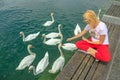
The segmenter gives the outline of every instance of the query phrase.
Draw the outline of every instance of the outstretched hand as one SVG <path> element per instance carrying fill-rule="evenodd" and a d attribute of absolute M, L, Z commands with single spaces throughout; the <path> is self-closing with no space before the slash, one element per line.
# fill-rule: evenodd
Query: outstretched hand
<path fill-rule="evenodd" d="M 71 38 L 67 38 L 66 42 L 67 41 L 71 41 L 72 39 Z"/>

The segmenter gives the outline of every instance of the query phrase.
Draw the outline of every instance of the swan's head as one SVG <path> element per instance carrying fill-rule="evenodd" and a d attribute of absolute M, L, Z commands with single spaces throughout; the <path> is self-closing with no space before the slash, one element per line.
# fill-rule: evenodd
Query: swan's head
<path fill-rule="evenodd" d="M 24 34 L 21 30 L 20 35 L 20 37 Z"/>
<path fill-rule="evenodd" d="M 101 12 L 101 8 L 100 7 L 99 12 Z"/>
<path fill-rule="evenodd" d="M 42 34 L 43 39 L 46 35 L 44 34 Z"/>
<path fill-rule="evenodd" d="M 29 43 L 28 48 L 34 48 L 34 46 L 30 44 Z"/>
<path fill-rule="evenodd" d="M 63 37 L 62 33 L 61 33 L 57 36 L 62 37 Z"/>
<path fill-rule="evenodd" d="M 33 68 L 33 65 L 31 65 L 28 69 L 29 73 Z"/>
<path fill-rule="evenodd" d="M 59 47 L 63 46 L 62 45 L 61 42 L 58 46 Z"/>
<path fill-rule="evenodd" d="M 52 16 L 55 14 L 52 12 L 51 15 Z"/>
<path fill-rule="evenodd" d="M 58 27 L 59 29 L 61 26 L 61 24 L 59 24 Z"/>

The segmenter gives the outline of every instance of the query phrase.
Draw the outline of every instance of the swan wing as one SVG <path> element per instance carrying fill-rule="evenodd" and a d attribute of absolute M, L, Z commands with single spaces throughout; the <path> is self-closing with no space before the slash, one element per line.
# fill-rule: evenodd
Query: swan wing
<path fill-rule="evenodd" d="M 75 29 L 74 32 L 75 36 L 76 35 L 80 33 L 81 33 L 81 29 L 79 25 L 77 24 Z"/>
<path fill-rule="evenodd" d="M 48 65 L 49 63 L 49 56 L 47 51 L 45 55 L 45 56 L 40 60 L 36 68 L 36 73 L 38 74 L 44 71 Z"/>
<path fill-rule="evenodd" d="M 25 40 L 25 41 L 29 41 L 34 39 L 38 36 L 40 32 L 32 34 L 31 34 L 26 37 Z"/>
<path fill-rule="evenodd" d="M 50 39 L 45 42 L 45 44 L 50 45 L 56 45 L 60 43 L 60 39 L 56 39 L 52 38 Z"/>
<path fill-rule="evenodd" d="M 76 46 L 74 43 L 66 43 L 62 45 L 62 47 L 63 49 L 72 51 L 78 48 Z"/>
<path fill-rule="evenodd" d="M 29 55 L 25 57 L 21 60 L 21 61 L 17 68 L 15 69 L 17 70 L 21 70 L 29 66 L 30 66 L 30 65 L 34 60 L 36 56 L 34 55 Z"/>
<path fill-rule="evenodd" d="M 49 70 L 50 73 L 55 73 L 63 68 L 65 61 L 64 57 L 60 56 L 60 57 L 56 59 L 52 66 L 52 69 Z"/>
<path fill-rule="evenodd" d="M 42 25 L 44 26 L 48 26 L 52 25 L 53 21 L 47 21 Z"/>
<path fill-rule="evenodd" d="M 54 38 L 59 36 L 59 33 L 53 32 L 52 32 L 48 34 L 47 33 L 46 38 Z"/>

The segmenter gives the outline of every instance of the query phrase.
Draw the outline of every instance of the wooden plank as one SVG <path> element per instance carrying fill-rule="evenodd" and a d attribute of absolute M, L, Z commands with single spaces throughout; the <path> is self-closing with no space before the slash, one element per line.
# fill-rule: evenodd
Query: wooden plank
<path fill-rule="evenodd" d="M 114 5 L 120 6 L 120 1 L 114 1 L 113 4 Z"/>
<path fill-rule="evenodd" d="M 118 17 L 113 16 L 109 15 L 103 15 L 103 16 L 102 20 L 109 23 L 120 25 L 120 18 Z"/>
<path fill-rule="evenodd" d="M 107 10 L 106 14 L 109 15 L 113 13 L 111 12 L 115 9 L 113 9 L 113 5 L 112 4 L 108 10 Z"/>
<path fill-rule="evenodd" d="M 115 29 L 114 29 L 112 34 L 109 35 L 111 35 L 110 40 L 110 46 L 111 56 L 114 52 L 116 47 L 120 34 L 119 35 L 120 25 L 118 28 L 117 25 Z"/>
<path fill-rule="evenodd" d="M 120 12 L 119 14 L 120 10 L 120 6 L 114 5 L 112 4 L 106 13 L 106 15 L 112 15 L 110 16 L 120 17 Z"/>
<path fill-rule="evenodd" d="M 84 54 L 79 52 L 78 50 L 72 57 L 68 63 L 67 64 L 62 71 L 56 78 L 56 80 L 70 80 L 73 74 L 74 74 L 81 63 L 86 55 L 84 55 Z M 64 77 L 63 78 L 63 76 L 64 76 Z"/>
<path fill-rule="evenodd" d="M 90 59 L 89 59 L 87 64 L 79 77 L 79 79 L 77 80 L 85 80 L 85 79 L 88 74 L 92 74 L 90 73 L 89 72 L 89 71 L 92 66 L 94 59 L 91 55 Z"/>
<path fill-rule="evenodd" d="M 120 53 L 120 38 L 119 38 L 118 42 L 117 46 L 118 45 L 116 48 L 115 52 L 112 59 L 113 59 L 110 65 L 113 65 L 113 62 L 115 58 L 115 55 Z M 108 72 L 106 80 L 109 80 L 110 74 L 112 70 L 112 66 L 110 66 L 109 72 Z M 118 70 L 117 72 L 119 72 Z M 118 66 L 119 68 L 119 65 Z M 118 75 L 119 75 L 119 74 L 118 73 Z"/>
<path fill-rule="evenodd" d="M 98 65 L 98 66 L 91 80 L 101 80 L 100 78 L 104 75 L 103 74 L 104 67 L 107 65 L 102 62 L 101 61 Z M 105 80 L 103 78 L 102 80 Z"/>
<path fill-rule="evenodd" d="M 80 75 L 84 69 L 86 65 L 90 58 L 90 55 L 87 55 L 83 61 L 82 62 L 82 63 L 77 70 L 77 71 L 73 76 L 72 80 L 77 80 Z M 84 55 L 85 55 L 85 54 L 84 53 Z"/>
<path fill-rule="evenodd" d="M 92 65 L 91 70 L 90 68 L 89 73 L 86 77 L 85 80 L 92 80 L 93 74 L 94 76 L 95 71 L 98 66 L 99 62 L 94 61 L 94 63 Z"/>

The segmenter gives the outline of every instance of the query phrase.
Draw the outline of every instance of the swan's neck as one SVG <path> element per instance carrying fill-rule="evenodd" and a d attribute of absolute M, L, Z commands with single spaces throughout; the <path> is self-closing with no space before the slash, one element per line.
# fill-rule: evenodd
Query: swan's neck
<path fill-rule="evenodd" d="M 30 47 L 28 47 L 28 52 L 30 55 L 34 55 L 36 53 L 33 53 L 30 49 Z"/>
<path fill-rule="evenodd" d="M 61 56 L 64 57 L 63 53 L 61 49 L 61 42 L 58 46 L 59 51 Z"/>
<path fill-rule="evenodd" d="M 45 35 L 43 42 L 44 44 L 46 41 L 46 37 Z"/>
<path fill-rule="evenodd" d="M 60 43 L 62 43 L 63 39 L 63 35 L 61 34 L 59 35 L 61 36 Z"/>
<path fill-rule="evenodd" d="M 22 34 L 23 38 L 23 43 L 25 41 L 25 37 L 24 33 Z"/>
<path fill-rule="evenodd" d="M 33 74 L 36 75 L 37 75 L 36 70 L 34 65 L 33 67 Z"/>
<path fill-rule="evenodd" d="M 54 22 L 54 18 L 52 14 L 51 16 L 52 20 L 52 22 Z"/>
<path fill-rule="evenodd" d="M 100 9 L 97 15 L 97 16 L 99 20 L 100 15 L 101 9 Z"/>
<path fill-rule="evenodd" d="M 58 29 L 58 30 L 61 35 L 61 30 L 59 26 Z"/>

